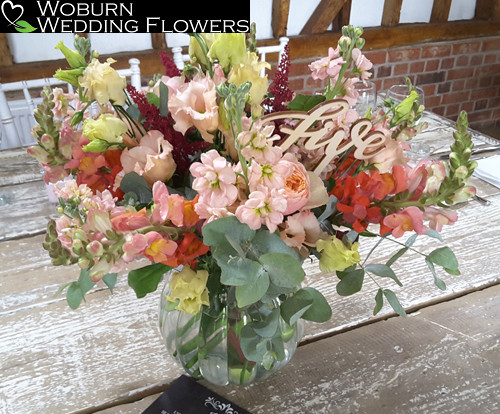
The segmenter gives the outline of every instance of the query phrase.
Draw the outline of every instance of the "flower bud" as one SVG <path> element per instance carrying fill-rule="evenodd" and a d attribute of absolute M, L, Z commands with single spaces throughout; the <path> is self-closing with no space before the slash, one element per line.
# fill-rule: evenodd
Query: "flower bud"
<path fill-rule="evenodd" d="M 454 178 L 461 180 L 462 180 L 468 177 L 469 172 L 466 166 L 462 165 L 456 169 L 454 174 Z"/>
<path fill-rule="evenodd" d="M 94 257 L 99 257 L 103 255 L 104 251 L 103 244 L 96 240 L 94 240 L 87 245 L 86 249 L 88 253 Z"/>
<path fill-rule="evenodd" d="M 87 64 L 84 57 L 81 54 L 74 50 L 70 49 L 64 45 L 63 41 L 60 41 L 55 47 L 55 49 L 59 49 L 64 55 L 68 63 L 72 68 L 76 68 L 85 67 Z"/>
<path fill-rule="evenodd" d="M 84 247 L 82 241 L 77 239 L 75 240 L 74 241 L 73 239 L 72 250 L 77 256 L 81 255 L 84 251 Z"/>

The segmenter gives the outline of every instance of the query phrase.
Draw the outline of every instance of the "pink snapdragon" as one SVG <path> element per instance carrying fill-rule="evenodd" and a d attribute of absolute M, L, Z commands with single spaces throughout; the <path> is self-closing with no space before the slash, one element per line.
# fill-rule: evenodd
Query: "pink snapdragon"
<path fill-rule="evenodd" d="M 123 252 L 122 258 L 126 263 L 130 263 L 136 259 L 140 256 L 143 255 L 146 249 L 149 246 L 147 237 L 145 235 L 137 233 L 127 233 L 125 236 L 125 242 L 122 248 Z"/>
<path fill-rule="evenodd" d="M 155 204 L 154 207 L 151 219 L 154 224 L 162 224 L 169 220 L 176 226 L 179 227 L 183 226 L 184 216 L 184 198 L 177 194 L 169 194 L 167 187 L 163 182 L 158 181 L 153 186 L 153 200 Z"/>
<path fill-rule="evenodd" d="M 424 220 L 429 220 L 429 227 L 439 232 L 442 230 L 443 225 L 450 225 L 454 223 L 458 220 L 458 216 L 456 212 L 452 211 L 446 211 L 433 207 L 425 207 L 423 217 Z"/>
<path fill-rule="evenodd" d="M 418 207 L 410 206 L 399 212 L 388 215 L 383 220 L 383 225 L 390 229 L 391 229 L 392 235 L 397 238 L 402 237 L 405 232 L 410 231 L 414 231 L 418 234 L 425 234 L 429 229 L 423 225 L 424 213 Z"/>
<path fill-rule="evenodd" d="M 240 222 L 245 223 L 252 229 L 257 231 L 264 223 L 272 234 L 276 230 L 278 225 L 283 222 L 283 214 L 287 206 L 287 202 L 284 196 L 284 190 L 275 188 L 271 189 L 264 187 L 260 187 L 259 189 L 250 193 L 248 200 L 236 209 L 236 216 Z"/>
<path fill-rule="evenodd" d="M 194 178 L 192 188 L 200 194 L 200 203 L 208 204 L 211 207 L 226 207 L 232 205 L 236 200 L 238 196 L 238 190 L 235 185 L 236 181 L 236 175 L 232 168 L 230 163 L 215 150 L 211 150 L 201 155 L 201 162 L 192 163 L 190 171 Z"/>

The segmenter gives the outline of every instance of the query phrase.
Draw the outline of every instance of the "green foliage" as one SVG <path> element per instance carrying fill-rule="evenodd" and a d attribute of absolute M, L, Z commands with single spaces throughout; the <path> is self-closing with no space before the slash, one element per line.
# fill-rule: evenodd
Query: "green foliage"
<path fill-rule="evenodd" d="M 292 110 L 303 111 L 309 111 L 317 105 L 326 100 L 325 96 L 321 95 L 302 95 L 298 94 L 288 105 L 288 109 Z"/>
<path fill-rule="evenodd" d="M 90 270 L 86 269 L 82 269 L 78 281 L 73 282 L 69 284 L 66 294 L 67 304 L 73 309 L 77 309 L 81 303 L 84 298 L 85 294 L 92 289 L 95 283 L 91 281 L 89 276 Z"/>
<path fill-rule="evenodd" d="M 141 176 L 134 172 L 126 173 L 120 184 L 121 190 L 125 193 L 133 193 L 136 195 L 136 199 L 141 203 L 146 204 L 150 203 L 152 200 L 152 192 L 150 188 L 145 179 Z"/>
<path fill-rule="evenodd" d="M 128 285 L 135 291 L 137 298 L 141 298 L 152 292 L 155 292 L 162 278 L 164 273 L 171 269 L 171 267 L 161 263 L 155 263 L 129 272 L 128 277 Z"/>

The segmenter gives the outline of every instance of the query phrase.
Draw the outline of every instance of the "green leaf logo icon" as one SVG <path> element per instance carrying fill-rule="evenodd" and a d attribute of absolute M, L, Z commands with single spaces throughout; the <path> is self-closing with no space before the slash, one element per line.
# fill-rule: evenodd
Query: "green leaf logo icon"
<path fill-rule="evenodd" d="M 16 22 L 15 28 L 18 32 L 25 33 L 29 33 L 34 31 L 38 29 L 32 26 L 27 22 L 23 20 L 20 20 Z"/>

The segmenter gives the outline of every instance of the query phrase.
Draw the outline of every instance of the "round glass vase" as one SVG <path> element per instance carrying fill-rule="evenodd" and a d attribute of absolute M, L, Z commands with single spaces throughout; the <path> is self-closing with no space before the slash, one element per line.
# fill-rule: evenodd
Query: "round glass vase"
<path fill-rule="evenodd" d="M 188 375 L 219 385 L 246 385 L 266 378 L 286 365 L 295 352 L 304 332 L 304 322 L 301 318 L 291 327 L 280 316 L 280 306 L 281 300 L 277 297 L 270 297 L 240 309 L 236 303 L 234 287 L 229 287 L 224 291 L 211 298 L 211 306 L 202 306 L 200 313 L 193 315 L 174 309 L 176 303 L 166 300 L 170 293 L 169 282 L 172 272 L 179 270 L 175 269 L 166 274 L 166 283 L 161 295 L 159 311 L 159 328 L 167 349 L 183 368 Z"/>

